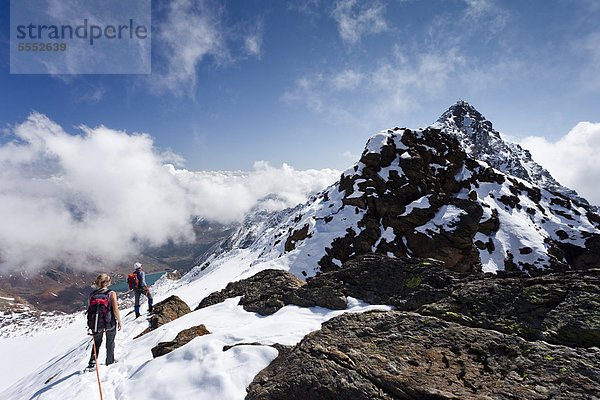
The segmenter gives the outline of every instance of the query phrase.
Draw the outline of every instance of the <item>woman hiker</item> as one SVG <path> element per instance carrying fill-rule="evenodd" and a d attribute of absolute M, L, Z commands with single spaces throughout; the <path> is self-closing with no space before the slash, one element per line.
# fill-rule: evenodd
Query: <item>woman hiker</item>
<path fill-rule="evenodd" d="M 98 276 L 93 286 L 98 287 L 89 295 L 88 320 L 88 326 L 92 332 L 94 342 L 88 367 L 90 369 L 94 369 L 98 351 L 102 343 L 103 333 L 106 332 L 106 366 L 115 362 L 114 355 L 114 343 L 117 330 L 121 330 L 121 319 L 117 303 L 116 292 L 107 289 L 111 281 L 109 274 L 104 273 Z"/>

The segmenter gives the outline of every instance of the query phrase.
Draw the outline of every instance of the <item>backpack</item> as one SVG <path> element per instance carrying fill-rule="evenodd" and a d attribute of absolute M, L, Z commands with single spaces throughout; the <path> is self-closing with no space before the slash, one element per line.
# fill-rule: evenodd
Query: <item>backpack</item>
<path fill-rule="evenodd" d="M 112 311 L 109 305 L 110 301 L 110 295 L 112 291 L 108 290 L 98 289 L 90 294 L 87 313 L 88 323 L 88 328 L 94 333 L 101 332 L 111 328 L 113 324 L 112 317 Z"/>
<path fill-rule="evenodd" d="M 129 273 L 127 281 L 130 290 L 137 289 L 139 285 L 139 281 L 137 272 L 134 272 L 130 274 Z"/>

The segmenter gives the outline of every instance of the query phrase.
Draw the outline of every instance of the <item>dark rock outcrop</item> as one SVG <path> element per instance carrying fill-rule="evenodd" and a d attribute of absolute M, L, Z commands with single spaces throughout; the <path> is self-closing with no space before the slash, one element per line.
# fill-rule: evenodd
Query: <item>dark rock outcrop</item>
<path fill-rule="evenodd" d="M 548 274 L 531 278 L 521 271 L 497 274 L 460 274 L 444 269 L 437 260 L 396 259 L 374 254 L 354 258 L 337 270 L 323 273 L 308 279 L 306 284 L 285 271 L 265 270 L 250 278 L 230 284 L 224 291 L 213 293 L 200 303 L 200 308 L 220 302 L 229 297 L 243 296 L 240 302 L 246 310 L 268 315 L 273 313 L 284 305 L 293 304 L 305 307 L 319 306 L 331 309 L 346 309 L 348 296 L 360 299 L 372 304 L 394 305 L 397 310 L 413 311 L 472 327 L 491 329 L 510 334 L 516 334 L 528 340 L 543 340 L 556 344 L 583 347 L 600 347 L 600 270 Z"/>
<path fill-rule="evenodd" d="M 433 315 L 468 326 L 492 329 L 506 333 L 513 333 L 530 340 L 539 339 L 556 344 L 584 347 L 600 347 L 600 270 L 590 270 L 585 272 L 575 272 L 560 274 L 553 274 L 532 278 L 523 275 L 519 277 L 500 277 L 488 276 L 453 285 L 450 289 L 452 293 L 437 301 L 419 308 L 418 312 L 427 315 Z"/>
<path fill-rule="evenodd" d="M 283 297 L 290 292 L 304 285 L 305 282 L 291 274 L 282 270 L 272 270 L 270 269 L 261 271 L 252 277 L 238 281 L 229 283 L 225 289 L 211 294 L 202 300 L 195 310 L 207 307 L 224 301 L 225 299 L 238 296 L 242 296 L 239 304 L 243 306 L 246 311 L 252 312 L 256 312 L 262 315 L 269 315 L 274 313 L 285 305 Z"/>
<path fill-rule="evenodd" d="M 172 321 L 192 311 L 187 304 L 177 296 L 173 295 L 168 298 L 154 305 L 153 312 L 148 320 L 151 326 L 134 338 L 137 338 L 157 328 L 162 325 Z"/>
<path fill-rule="evenodd" d="M 416 311 L 425 315 L 433 315 L 449 321 L 458 322 L 467 326 L 498 330 L 505 333 L 513 333 L 529 340 L 544 340 L 551 343 L 584 347 L 600 346 L 600 270 L 549 274 L 538 277 L 529 277 L 522 272 L 479 275 L 459 274 L 443 269 L 434 260 L 394 259 L 373 254 L 358 257 L 346 263 L 341 269 L 324 273 L 308 280 L 308 284 L 288 295 L 286 299 L 293 304 L 304 305 L 319 297 L 314 294 L 320 292 L 338 293 L 342 296 L 350 296 L 364 300 L 371 304 L 386 304 L 395 306 L 397 310 Z"/>
<path fill-rule="evenodd" d="M 210 333 L 206 328 L 204 324 L 202 324 L 184 330 L 178 333 L 173 341 L 165 342 L 159 342 L 157 346 L 153 347 L 151 350 L 154 358 L 167 354 L 176 349 L 186 344 L 198 336 L 202 336 Z"/>
<path fill-rule="evenodd" d="M 345 297 L 349 296 L 363 300 L 371 304 L 389 304 L 403 310 L 414 310 L 423 305 L 440 299 L 450 294 L 452 284 L 459 282 L 460 278 L 468 279 L 467 275 L 456 274 L 441 267 L 442 263 L 435 260 L 403 259 L 396 259 L 374 254 L 367 254 L 355 258 L 345 263 L 341 269 L 323 273 L 307 280 L 307 285 L 296 290 L 285 297 L 286 303 L 304 306 L 321 306 L 332 309 L 346 309 Z M 329 301 L 325 301 L 324 297 L 344 299 L 343 303 L 336 304 Z"/>
<path fill-rule="evenodd" d="M 343 315 L 324 323 L 322 329 L 307 336 L 287 354 L 281 355 L 256 376 L 248 388 L 247 400 L 270 399 L 448 399 L 591 399 L 600 397 L 600 349 L 590 351 L 527 341 L 519 337 L 488 330 L 469 328 L 434 317 L 427 317 L 412 313 L 390 311 Z"/>

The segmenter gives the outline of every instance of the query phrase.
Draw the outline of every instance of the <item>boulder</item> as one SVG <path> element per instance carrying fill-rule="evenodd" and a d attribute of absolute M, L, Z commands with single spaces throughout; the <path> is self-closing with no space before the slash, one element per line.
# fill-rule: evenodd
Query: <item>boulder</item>
<path fill-rule="evenodd" d="M 171 272 L 167 272 L 167 278 L 171 280 L 179 280 L 182 276 L 181 272 L 177 270 L 175 270 Z"/>
<path fill-rule="evenodd" d="M 210 306 L 222 302 L 228 298 L 242 296 L 239 304 L 243 306 L 246 311 L 252 312 L 256 312 L 262 315 L 269 315 L 274 313 L 285 305 L 283 298 L 284 295 L 304 285 L 304 281 L 287 272 L 288 271 L 268 269 L 259 272 L 252 277 L 228 284 L 225 289 L 211 294 L 201 301 L 196 310 Z"/>
<path fill-rule="evenodd" d="M 308 335 L 290 351 L 279 356 L 266 368 L 257 375 L 247 390 L 246 400 L 271 399 L 458 399 L 591 399 L 600 397 L 600 352 L 552 345 L 537 341 L 527 341 L 515 335 L 509 335 L 490 330 L 472 329 L 434 317 L 427 317 L 408 312 L 389 311 L 358 314 L 348 313 L 325 322 L 320 330 Z"/>
<path fill-rule="evenodd" d="M 196 337 L 205 335 L 210 333 L 206 328 L 204 324 L 202 324 L 184 330 L 178 333 L 173 341 L 163 342 L 159 342 L 158 345 L 151 349 L 153 357 L 154 358 L 167 354 L 172 351 L 186 344 Z"/>
<path fill-rule="evenodd" d="M 162 325 L 172 321 L 192 311 L 187 304 L 177 296 L 173 295 L 168 298 L 154 305 L 152 314 L 148 320 L 150 324 L 150 326 L 135 338 L 137 338 L 157 328 Z"/>

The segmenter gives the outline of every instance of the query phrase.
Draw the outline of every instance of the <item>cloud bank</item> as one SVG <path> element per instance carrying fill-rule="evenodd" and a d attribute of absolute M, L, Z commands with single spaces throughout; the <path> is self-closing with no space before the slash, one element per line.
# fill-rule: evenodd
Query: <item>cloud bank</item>
<path fill-rule="evenodd" d="M 600 165 L 597 160 L 600 153 L 600 123 L 580 122 L 563 137 L 556 141 L 552 142 L 542 137 L 531 136 L 522 140 L 520 144 L 530 151 L 535 161 L 545 168 L 563 185 L 573 189 L 594 205 L 600 205 L 600 186 L 596 183 L 600 182 Z"/>
<path fill-rule="evenodd" d="M 255 163 L 254 170 L 247 172 L 192 172 L 173 166 L 174 154 L 158 152 L 150 135 L 139 133 L 130 134 L 102 126 L 95 128 L 80 126 L 78 134 L 71 134 L 42 114 L 32 113 L 25 122 L 10 129 L 11 140 L 0 147 L 0 267 L 5 270 L 18 268 L 33 269 L 60 262 L 79 268 L 115 263 L 128 255 L 139 253 L 144 247 L 160 245 L 170 240 L 180 243 L 194 239 L 190 221 L 197 216 L 224 223 L 240 220 L 247 212 L 255 208 L 274 210 L 296 205 L 306 200 L 308 195 L 334 182 L 339 176 L 339 172 L 331 169 L 298 171 L 288 165 L 276 168 L 263 161 Z"/>

